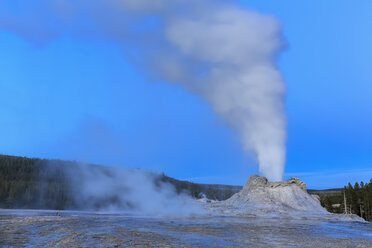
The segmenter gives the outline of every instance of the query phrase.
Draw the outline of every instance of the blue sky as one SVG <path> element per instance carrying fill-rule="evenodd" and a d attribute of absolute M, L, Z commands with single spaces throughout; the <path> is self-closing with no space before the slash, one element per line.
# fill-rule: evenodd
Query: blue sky
<path fill-rule="evenodd" d="M 37 46 L 12 33 L 0 29 L 0 153 L 23 156 L 77 160 L 109 165 L 140 168 L 163 172 L 176 178 L 209 183 L 244 184 L 249 174 L 257 173 L 257 165 L 242 150 L 238 135 L 227 127 L 198 96 L 185 92 L 180 87 L 162 82 L 151 82 L 124 57 L 120 47 L 105 40 L 79 39 L 65 35 L 42 46 Z M 281 20 L 288 47 L 279 60 L 279 65 L 284 75 L 288 88 L 287 98 L 288 130 L 286 177 L 298 176 L 313 188 L 341 187 L 350 181 L 369 180 L 372 176 L 372 71 L 370 67 L 372 60 L 372 20 L 369 16 L 372 9 L 372 1 L 354 1 L 299 1 L 291 0 L 245 1 L 241 0 L 242 8 L 251 8 L 263 13 L 274 15 Z"/>

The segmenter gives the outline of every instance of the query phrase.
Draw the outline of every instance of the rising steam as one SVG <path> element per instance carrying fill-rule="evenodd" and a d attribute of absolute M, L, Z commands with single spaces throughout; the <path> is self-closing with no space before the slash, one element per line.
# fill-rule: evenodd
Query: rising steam
<path fill-rule="evenodd" d="M 11 8 L 0 2 L 0 29 L 6 29 L 18 34 L 40 45 L 61 35 L 70 35 L 101 38 L 116 42 L 122 47 L 125 55 L 148 74 L 151 79 L 180 84 L 187 91 L 200 95 L 205 102 L 211 104 L 214 112 L 222 118 L 226 125 L 238 131 L 241 135 L 244 148 L 247 152 L 252 152 L 257 156 L 260 172 L 273 181 L 281 180 L 284 173 L 286 132 L 285 97 L 286 88 L 281 73 L 277 70 L 276 60 L 283 47 L 283 41 L 280 22 L 275 18 L 242 8 L 235 0 L 228 1 L 218 0 L 94 0 L 35 0 L 31 1 L 21 0 Z"/>

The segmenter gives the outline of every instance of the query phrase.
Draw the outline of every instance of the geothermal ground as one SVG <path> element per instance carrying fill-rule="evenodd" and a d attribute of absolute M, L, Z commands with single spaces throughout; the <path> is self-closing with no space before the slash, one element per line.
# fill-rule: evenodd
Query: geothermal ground
<path fill-rule="evenodd" d="M 305 184 L 295 178 L 280 183 L 269 183 L 265 177 L 252 176 L 242 190 L 226 201 L 220 201 L 200 200 L 196 202 L 204 211 L 199 215 L 180 215 L 149 217 L 131 213 L 113 213 L 73 211 L 21 210 L 0 210 L 0 247 L 157 247 L 309 247 L 359 247 L 372 248 L 372 223 L 366 222 L 354 215 L 336 215 L 326 212 L 319 204 L 317 199 L 307 194 Z"/>
<path fill-rule="evenodd" d="M 0 247 L 140 247 L 287 247 L 333 247 L 363 247 L 368 248 L 372 247 L 372 224 L 357 222 L 337 222 L 318 220 L 298 220 L 256 217 L 231 217 L 213 216 L 181 218 L 171 217 L 154 218 L 114 214 L 100 214 L 84 212 L 72 212 L 62 211 L 58 217 L 56 211 L 10 211 L 0 210 Z"/>

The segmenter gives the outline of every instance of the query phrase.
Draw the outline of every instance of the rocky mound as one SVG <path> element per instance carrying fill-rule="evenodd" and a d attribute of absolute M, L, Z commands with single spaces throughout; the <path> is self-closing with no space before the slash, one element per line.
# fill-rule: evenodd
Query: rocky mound
<path fill-rule="evenodd" d="M 248 181 L 241 191 L 235 194 L 230 198 L 224 201 L 211 203 L 211 209 L 217 212 L 217 214 L 230 215 L 259 216 L 273 218 L 277 217 L 294 218 L 305 218 L 340 219 L 345 220 L 344 216 L 331 214 L 324 209 L 320 204 L 318 198 L 314 197 L 307 193 L 306 188 L 306 184 L 297 178 L 292 178 L 286 181 L 278 182 L 268 182 L 267 178 L 254 175 L 249 177 Z M 353 220 L 360 221 L 361 219 L 356 216 L 347 216 L 348 220 Z"/>
<path fill-rule="evenodd" d="M 292 178 L 286 181 L 278 182 L 269 182 L 265 177 L 261 177 L 257 175 L 254 175 L 249 178 L 247 183 L 240 192 L 235 194 L 225 202 L 226 205 L 230 205 L 239 208 L 248 210 L 250 209 L 258 211 L 285 213 L 291 210 L 311 212 L 322 213 L 326 213 L 326 209 L 322 208 L 318 200 L 307 193 L 305 184 L 297 178 Z"/>

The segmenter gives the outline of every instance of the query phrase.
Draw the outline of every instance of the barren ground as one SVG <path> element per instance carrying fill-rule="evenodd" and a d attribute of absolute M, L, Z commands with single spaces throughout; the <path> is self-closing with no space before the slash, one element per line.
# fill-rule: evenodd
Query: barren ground
<path fill-rule="evenodd" d="M 275 219 L 252 217 L 197 217 L 183 218 L 169 217 L 155 218 L 117 214 L 101 214 L 85 212 L 74 212 L 64 211 L 58 216 L 56 211 L 42 211 L 0 210 L 0 247 L 7 247 L 139 247 L 318 247 L 361 247 L 372 248 L 372 223 L 340 222 L 329 222 L 310 220 Z"/>

